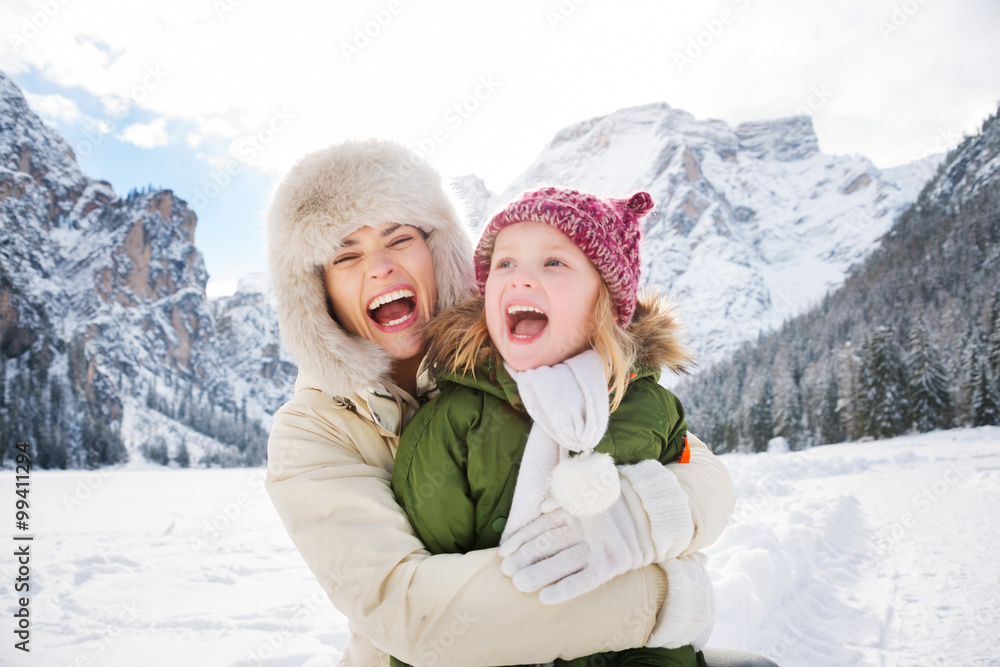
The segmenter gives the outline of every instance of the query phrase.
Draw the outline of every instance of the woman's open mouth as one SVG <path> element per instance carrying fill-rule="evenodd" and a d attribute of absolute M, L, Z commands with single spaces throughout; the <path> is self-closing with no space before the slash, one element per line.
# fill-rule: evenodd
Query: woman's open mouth
<path fill-rule="evenodd" d="M 527 342 L 541 334 L 548 325 L 548 316 L 540 309 L 534 306 L 525 304 L 512 304 L 507 307 L 506 314 L 506 322 L 511 339 L 520 342 Z"/>
<path fill-rule="evenodd" d="M 396 288 L 378 295 L 370 300 L 367 307 L 367 314 L 377 327 L 383 331 L 390 332 L 404 328 L 409 325 L 410 321 L 416 318 L 417 312 L 416 295 L 413 290 L 406 288 Z"/>

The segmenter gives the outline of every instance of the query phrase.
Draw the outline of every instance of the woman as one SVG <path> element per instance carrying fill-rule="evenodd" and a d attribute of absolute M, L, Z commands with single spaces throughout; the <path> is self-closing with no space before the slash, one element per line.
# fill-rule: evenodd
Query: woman
<path fill-rule="evenodd" d="M 293 541 L 335 605 L 349 619 L 352 637 L 341 664 L 365 666 L 387 665 L 390 653 L 411 664 L 484 665 L 538 662 L 645 645 L 652 631 L 669 626 L 672 597 L 663 571 L 654 565 L 621 575 L 595 591 L 556 606 L 542 605 L 536 596 L 520 593 L 502 572 L 495 548 L 461 555 L 430 556 L 414 534 L 390 487 L 393 460 L 402 426 L 435 388 L 420 364 L 424 351 L 424 326 L 435 313 L 467 299 L 473 287 L 470 238 L 433 169 L 402 146 L 385 142 L 348 142 L 307 156 L 294 167 L 275 191 L 269 215 L 269 261 L 282 335 L 300 367 L 294 398 L 276 413 L 269 443 L 267 489 Z M 690 550 L 706 547 L 719 536 L 733 509 L 733 490 L 725 467 L 693 436 L 691 463 L 676 466 L 677 480 L 690 498 L 694 532 Z M 431 474 L 423 492 L 434 493 L 435 478 Z"/>

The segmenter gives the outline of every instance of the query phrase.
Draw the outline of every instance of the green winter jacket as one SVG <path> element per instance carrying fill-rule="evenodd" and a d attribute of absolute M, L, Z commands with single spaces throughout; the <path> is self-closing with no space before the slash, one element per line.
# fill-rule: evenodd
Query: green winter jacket
<path fill-rule="evenodd" d="M 440 394 L 420 408 L 401 435 L 391 484 L 399 504 L 405 509 L 416 532 L 431 553 L 461 553 L 498 546 L 513 499 L 519 467 L 532 423 L 520 400 L 516 383 L 501 364 L 491 359 L 466 376 L 449 373 L 439 378 Z M 619 408 L 609 415 L 608 431 L 594 450 L 609 454 L 620 465 L 654 458 L 665 464 L 678 460 L 684 451 L 687 428 L 681 403 L 671 392 L 659 385 L 660 367 L 637 366 Z M 643 648 L 613 654 L 607 653 L 569 661 L 556 661 L 557 665 L 700 665 L 702 657 L 689 646 L 676 649 Z"/>
<path fill-rule="evenodd" d="M 449 374 L 439 379 L 440 394 L 418 410 L 401 437 L 391 483 L 397 498 L 409 516 L 418 535 L 431 553 L 461 553 L 498 546 L 512 502 L 520 462 L 532 423 L 519 398 L 516 384 L 501 364 L 490 362 L 465 377 Z M 684 449 L 684 439 L 687 429 L 679 399 L 658 384 L 659 369 L 638 369 L 618 409 L 609 416 L 608 430 L 594 451 L 610 454 L 618 465 L 654 458 L 665 464 L 678 460 Z"/>

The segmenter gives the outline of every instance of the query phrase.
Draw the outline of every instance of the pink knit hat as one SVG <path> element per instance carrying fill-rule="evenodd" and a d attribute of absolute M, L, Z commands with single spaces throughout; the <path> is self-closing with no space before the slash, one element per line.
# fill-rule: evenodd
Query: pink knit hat
<path fill-rule="evenodd" d="M 653 207 L 652 197 L 647 192 L 639 192 L 626 199 L 603 199 L 591 194 L 564 188 L 545 187 L 523 194 L 495 215 L 485 227 L 474 255 L 476 278 L 481 293 L 485 294 L 485 284 L 489 275 L 495 238 L 502 229 L 513 224 L 530 221 L 544 222 L 562 231 L 580 247 L 596 267 L 610 291 L 619 326 L 627 328 L 633 316 L 636 304 L 640 271 L 639 243 L 640 239 L 640 221 Z"/>

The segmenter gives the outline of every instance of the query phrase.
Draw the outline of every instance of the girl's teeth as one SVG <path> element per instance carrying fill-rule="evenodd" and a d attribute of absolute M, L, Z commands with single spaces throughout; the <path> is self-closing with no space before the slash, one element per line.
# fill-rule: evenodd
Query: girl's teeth
<path fill-rule="evenodd" d="M 544 312 L 537 308 L 532 306 L 520 305 L 513 305 L 508 307 L 507 312 L 511 314 L 519 312 L 535 312 L 544 315 Z"/>

